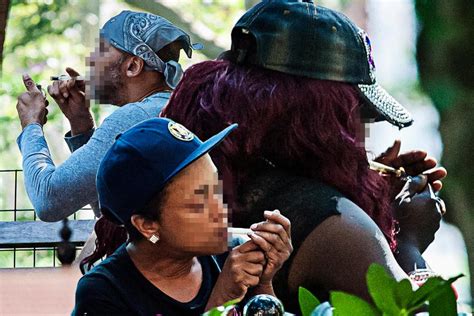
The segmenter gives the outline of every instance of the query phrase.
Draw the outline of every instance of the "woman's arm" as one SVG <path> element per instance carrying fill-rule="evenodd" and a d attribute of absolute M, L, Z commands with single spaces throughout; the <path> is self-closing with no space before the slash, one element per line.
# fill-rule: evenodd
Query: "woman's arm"
<path fill-rule="evenodd" d="M 418 176 L 409 179 L 393 204 L 394 204 L 394 213 L 398 224 L 399 230 L 396 236 L 398 245 L 395 257 L 402 268 L 405 272 L 409 273 L 419 268 L 426 268 L 426 264 L 421 255 L 429 245 L 433 242 L 436 232 L 439 228 L 441 219 L 445 211 L 443 202 L 435 195 L 431 185 L 427 181 L 427 177 L 423 176 Z"/>
<path fill-rule="evenodd" d="M 299 286 L 310 288 L 322 288 L 326 291 L 337 290 L 351 293 L 370 301 L 371 299 L 369 295 L 366 283 L 366 274 L 369 267 L 372 263 L 377 263 L 385 267 L 388 273 L 397 280 L 409 278 L 397 262 L 383 234 L 376 224 L 366 213 L 350 200 L 343 198 L 338 200 L 338 209 L 342 215 L 330 217 L 324 221 L 311 232 L 297 251 L 289 271 L 289 286 L 291 292 L 296 293 Z"/>

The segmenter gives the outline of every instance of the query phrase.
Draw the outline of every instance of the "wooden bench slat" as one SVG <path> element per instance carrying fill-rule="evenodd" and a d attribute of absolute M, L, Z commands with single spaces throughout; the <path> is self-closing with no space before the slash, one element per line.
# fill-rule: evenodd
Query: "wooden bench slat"
<path fill-rule="evenodd" d="M 51 223 L 39 221 L 19 221 L 17 222 L 0 222 L 0 248 L 50 247 L 55 246 L 62 242 L 59 232 L 63 226 L 63 222 L 57 222 Z M 93 230 L 96 220 L 69 220 L 68 225 L 72 232 L 70 242 L 76 245 L 83 245 Z"/>

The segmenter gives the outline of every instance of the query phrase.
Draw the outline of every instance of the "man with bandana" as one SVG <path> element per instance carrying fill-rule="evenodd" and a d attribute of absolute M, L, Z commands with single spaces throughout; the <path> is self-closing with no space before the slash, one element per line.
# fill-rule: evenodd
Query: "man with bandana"
<path fill-rule="evenodd" d="M 158 115 L 182 76 L 182 70 L 178 61 L 181 48 L 190 58 L 194 47 L 188 35 L 183 31 L 162 17 L 146 13 L 124 11 L 107 21 L 100 31 L 99 45 L 87 60 L 90 71 L 90 81 L 75 79 L 79 75 L 74 69 L 68 68 L 66 70 L 72 79 L 65 81 L 56 81 L 47 89 L 70 123 L 71 131 L 67 133 L 65 139 L 72 154 L 65 162 L 57 166 L 53 162 L 42 128 L 46 120 L 46 99 L 29 76 L 24 74 L 23 79 L 27 91 L 18 97 L 17 109 L 23 130 L 17 141 L 23 157 L 24 178 L 26 190 L 38 217 L 44 221 L 58 221 L 67 217 L 87 204 L 91 204 L 96 215 L 99 216 L 95 179 L 99 163 L 118 135 L 137 123 Z M 89 99 L 94 99 L 102 103 L 112 104 L 119 107 L 96 129 L 89 107 Z"/>

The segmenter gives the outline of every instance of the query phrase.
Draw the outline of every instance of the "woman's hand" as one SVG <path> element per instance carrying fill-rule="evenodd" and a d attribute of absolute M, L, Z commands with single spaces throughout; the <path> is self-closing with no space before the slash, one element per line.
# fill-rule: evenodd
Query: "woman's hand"
<path fill-rule="evenodd" d="M 254 242 L 250 241 L 236 247 L 229 253 L 222 270 L 210 296 L 206 309 L 207 310 L 214 307 L 219 306 L 231 300 L 241 300 L 247 294 L 248 288 L 258 286 L 265 264 L 265 255 Z"/>
<path fill-rule="evenodd" d="M 417 247 L 422 254 L 434 239 L 435 232 L 439 229 L 441 218 L 445 211 L 444 203 L 440 198 L 436 196 L 429 181 L 427 176 L 419 176 L 409 179 L 395 200 L 394 207 L 395 217 L 399 224 L 400 229 L 396 239 L 401 243 L 407 243 Z"/>
<path fill-rule="evenodd" d="M 395 168 L 403 167 L 409 176 L 416 176 L 420 174 L 426 175 L 428 179 L 428 183 L 430 183 L 434 192 L 438 192 L 442 189 L 442 184 L 441 180 L 446 177 L 447 173 L 446 169 L 442 167 L 437 167 L 437 161 L 435 158 L 428 156 L 426 152 L 421 150 L 413 150 L 399 155 L 401 144 L 400 140 L 396 140 L 392 146 L 374 160 L 376 161 Z M 394 198 L 397 193 L 401 190 L 405 183 L 394 177 L 391 177 L 390 180 L 392 188 L 392 197 Z"/>
<path fill-rule="evenodd" d="M 276 273 L 282 266 L 292 253 L 293 249 L 291 241 L 291 222 L 277 210 L 272 212 L 268 211 L 264 212 L 265 221 L 253 224 L 250 228 L 254 231 L 249 235 L 251 239 L 265 254 L 266 262 L 263 272 L 260 278 L 259 287 L 267 287 L 271 288 L 273 278 Z"/>

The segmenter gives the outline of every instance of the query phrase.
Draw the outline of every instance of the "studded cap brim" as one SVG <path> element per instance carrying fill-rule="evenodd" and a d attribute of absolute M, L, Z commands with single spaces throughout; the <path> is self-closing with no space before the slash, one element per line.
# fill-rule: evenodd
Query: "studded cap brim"
<path fill-rule="evenodd" d="M 397 101 L 384 89 L 379 85 L 380 84 L 375 83 L 370 85 L 362 84 L 358 84 L 357 86 L 360 92 L 367 102 L 370 105 L 386 120 L 392 124 L 401 128 L 409 126 L 413 123 L 413 119 L 411 115 L 405 107 L 404 107 Z"/>

